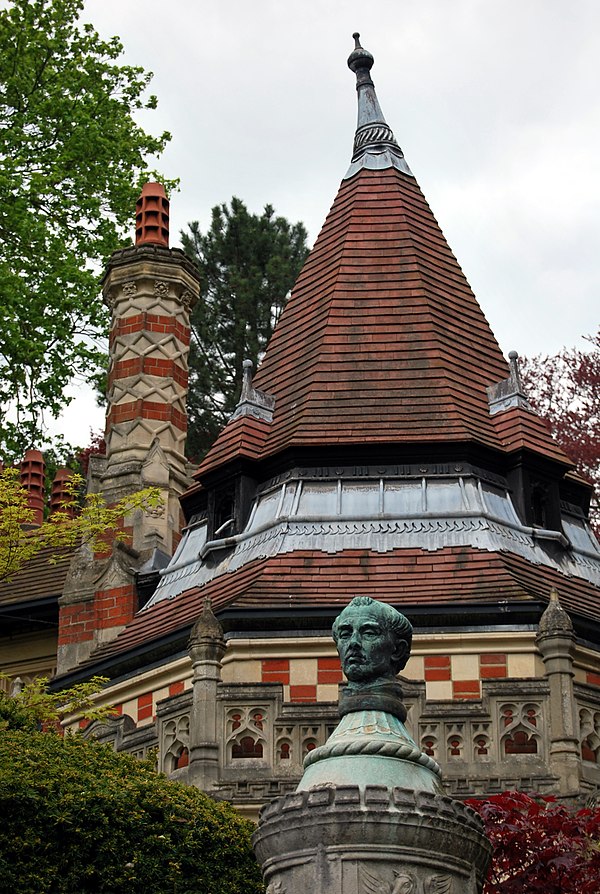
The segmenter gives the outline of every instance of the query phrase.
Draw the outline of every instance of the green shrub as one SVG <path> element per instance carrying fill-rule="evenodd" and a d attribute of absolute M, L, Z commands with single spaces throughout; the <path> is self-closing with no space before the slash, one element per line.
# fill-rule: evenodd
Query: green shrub
<path fill-rule="evenodd" d="M 253 826 L 226 803 L 216 803 L 195 788 L 172 782 L 157 774 L 149 762 L 140 762 L 128 755 L 116 754 L 108 747 L 73 736 L 62 738 L 55 734 L 3 728 L 0 733 L 0 891 L 15 894 L 138 894 L 260 894 L 264 889 L 249 841 Z"/>

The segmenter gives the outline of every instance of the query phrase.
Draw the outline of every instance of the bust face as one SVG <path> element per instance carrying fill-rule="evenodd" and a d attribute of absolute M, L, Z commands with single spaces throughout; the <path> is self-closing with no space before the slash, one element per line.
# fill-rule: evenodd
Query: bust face
<path fill-rule="evenodd" d="M 336 642 L 344 673 L 350 682 L 370 683 L 378 679 L 393 678 L 395 674 L 393 667 L 393 658 L 407 646 L 403 641 L 397 641 L 383 622 L 376 605 L 362 606 L 349 605 L 340 615 L 337 622 Z"/>

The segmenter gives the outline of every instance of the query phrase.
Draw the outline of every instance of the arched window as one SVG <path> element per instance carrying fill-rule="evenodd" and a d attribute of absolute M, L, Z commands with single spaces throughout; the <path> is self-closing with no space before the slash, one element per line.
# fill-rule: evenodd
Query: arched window
<path fill-rule="evenodd" d="M 249 758 L 263 758 L 263 746 L 261 742 L 255 740 L 250 736 L 244 736 L 238 742 L 234 742 L 232 746 L 232 759 Z"/>
<path fill-rule="evenodd" d="M 506 755 L 513 754 L 536 754 L 538 750 L 538 746 L 535 737 L 526 735 L 528 734 L 522 730 L 516 730 L 512 735 L 507 737 L 504 741 L 504 750 Z"/>
<path fill-rule="evenodd" d="M 182 747 L 176 759 L 175 764 L 175 769 L 180 769 L 189 766 L 189 752 L 186 747 Z"/>

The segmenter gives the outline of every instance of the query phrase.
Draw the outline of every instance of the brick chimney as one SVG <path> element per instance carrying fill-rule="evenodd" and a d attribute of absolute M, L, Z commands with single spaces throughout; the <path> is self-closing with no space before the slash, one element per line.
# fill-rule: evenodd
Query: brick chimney
<path fill-rule="evenodd" d="M 72 470 L 61 466 L 56 472 L 52 485 L 50 499 L 50 515 L 58 511 L 65 512 L 71 517 L 73 517 L 73 508 L 68 506 L 72 498 L 68 488 L 68 484 L 72 477 Z"/>
<path fill-rule="evenodd" d="M 29 449 L 25 454 L 20 465 L 20 476 L 21 484 L 28 494 L 28 506 L 34 513 L 30 526 L 35 527 L 42 525 L 44 517 L 45 489 L 45 463 L 42 452 L 36 449 Z"/>
<path fill-rule="evenodd" d="M 113 254 L 103 280 L 103 298 L 111 311 L 105 457 L 93 457 L 88 487 L 94 492 L 101 492 L 108 505 L 147 486 L 159 487 L 164 506 L 146 513 L 137 512 L 125 520 L 125 530 L 132 536 L 126 548 L 116 544 L 109 556 L 91 556 L 82 549 L 75 560 L 63 594 L 59 635 L 59 673 L 65 672 L 89 656 L 95 645 L 115 637 L 138 609 L 135 571 L 144 564 L 144 571 L 165 563 L 177 545 L 181 524 L 179 496 L 189 484 L 184 452 L 187 429 L 186 407 L 190 332 L 190 311 L 199 296 L 199 271 L 180 249 L 168 248 L 169 203 L 161 183 L 146 183 L 136 206 L 136 245 Z"/>

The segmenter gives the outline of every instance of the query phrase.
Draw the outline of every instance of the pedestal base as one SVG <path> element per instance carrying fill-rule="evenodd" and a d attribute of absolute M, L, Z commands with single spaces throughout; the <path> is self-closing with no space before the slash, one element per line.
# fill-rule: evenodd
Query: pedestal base
<path fill-rule="evenodd" d="M 256 855 L 263 868 L 268 894 L 426 894 L 477 894 L 481 891 L 491 854 L 491 847 L 484 835 L 481 820 L 470 808 L 445 796 L 399 788 L 389 789 L 384 786 L 326 786 L 288 795 L 272 802 L 263 809 L 254 838 Z"/>

